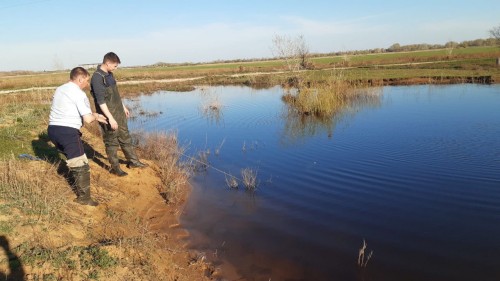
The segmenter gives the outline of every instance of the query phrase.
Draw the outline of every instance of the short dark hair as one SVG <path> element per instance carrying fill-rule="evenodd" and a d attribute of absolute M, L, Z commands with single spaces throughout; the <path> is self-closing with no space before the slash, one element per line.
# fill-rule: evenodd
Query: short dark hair
<path fill-rule="evenodd" d="M 70 73 L 70 80 L 74 80 L 80 76 L 82 76 L 87 77 L 91 75 L 89 73 L 85 68 L 81 67 L 76 67 L 72 69 Z"/>
<path fill-rule="evenodd" d="M 120 64 L 121 62 L 118 56 L 113 52 L 109 52 L 104 56 L 103 61 L 103 63 L 109 62 L 113 63 L 117 63 Z"/>

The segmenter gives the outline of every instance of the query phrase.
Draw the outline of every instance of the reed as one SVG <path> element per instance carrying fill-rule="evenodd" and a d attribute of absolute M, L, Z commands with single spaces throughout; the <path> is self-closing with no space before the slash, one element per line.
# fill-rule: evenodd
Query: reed
<path fill-rule="evenodd" d="M 187 166 L 180 163 L 180 159 L 183 154 L 185 149 L 178 146 L 177 136 L 175 133 L 157 132 L 145 134 L 139 142 L 140 153 L 144 158 L 153 160 L 158 168 L 158 172 L 163 186 L 158 187 L 159 192 L 167 202 L 175 203 L 179 201 L 180 188 L 186 185 L 188 181 L 188 169 L 182 168 Z"/>
<path fill-rule="evenodd" d="M 208 169 L 209 165 L 208 157 L 210 153 L 210 151 L 208 150 L 198 151 L 198 159 L 197 157 L 195 168 L 196 166 L 196 171 L 205 171 Z"/>
<path fill-rule="evenodd" d="M 247 191 L 251 191 L 252 192 L 256 190 L 258 184 L 257 181 L 257 171 L 254 170 L 250 168 L 246 168 L 241 170 L 241 174 L 243 183 Z"/>
<path fill-rule="evenodd" d="M 313 114 L 301 111 L 302 106 L 296 104 L 298 92 L 289 91 L 283 95 L 282 99 L 287 106 L 281 115 L 284 120 L 284 125 L 282 133 L 282 142 L 287 143 L 293 143 L 307 137 L 316 135 L 319 133 L 325 133 L 328 138 L 332 138 L 336 127 L 338 123 L 352 117 L 363 108 L 375 108 L 380 107 L 381 103 L 382 93 L 381 88 L 370 87 L 372 88 L 358 88 L 349 90 L 353 92 L 342 103 L 333 105 L 328 105 L 333 107 Z M 340 99 L 338 96 L 333 99 Z"/>
<path fill-rule="evenodd" d="M 219 146 L 215 148 L 215 155 L 217 155 L 217 157 L 220 153 L 220 151 L 225 142 L 225 138 L 226 139 L 225 137 L 220 144 L 219 145 Z"/>
<path fill-rule="evenodd" d="M 228 187 L 232 189 L 237 189 L 238 187 L 238 181 L 236 177 L 232 175 L 228 174 L 230 175 L 225 175 L 225 180 Z"/>
<path fill-rule="evenodd" d="M 217 126 L 222 121 L 223 113 L 222 111 L 223 105 L 220 100 L 216 97 L 212 97 L 204 103 L 202 106 L 202 114 L 206 119 L 212 123 L 215 123 Z"/>
<path fill-rule="evenodd" d="M 362 267 L 366 267 L 373 254 L 373 250 L 367 255 L 369 256 L 365 256 L 365 252 L 367 247 L 367 244 L 365 240 L 363 240 L 363 244 L 361 248 L 359 249 L 358 258 L 358 266 Z"/>

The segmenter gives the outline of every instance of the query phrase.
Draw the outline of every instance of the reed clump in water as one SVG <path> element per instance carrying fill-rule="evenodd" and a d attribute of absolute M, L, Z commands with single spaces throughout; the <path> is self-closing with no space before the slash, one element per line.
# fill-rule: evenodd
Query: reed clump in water
<path fill-rule="evenodd" d="M 218 97 L 216 97 L 209 100 L 202 106 L 202 114 L 206 119 L 215 124 L 219 124 L 221 122 L 223 114 L 222 113 L 223 104 L 219 101 Z"/>
<path fill-rule="evenodd" d="M 312 136 L 322 132 L 326 133 L 329 138 L 333 137 L 335 128 L 339 122 L 352 117 L 363 108 L 375 108 L 380 107 L 383 93 L 382 88 L 370 86 L 355 77 L 346 76 L 342 70 L 334 70 L 325 75 L 319 72 L 308 74 L 300 73 L 286 80 L 282 85 L 284 93 L 281 99 L 286 105 L 283 116 L 285 124 L 282 141 L 285 143 L 299 141 L 305 137 Z"/>
<path fill-rule="evenodd" d="M 257 187 L 257 172 L 250 168 L 246 168 L 241 170 L 241 174 L 243 183 L 247 191 L 255 191 Z"/>
<path fill-rule="evenodd" d="M 291 79 L 286 83 L 286 92 L 281 99 L 290 106 L 298 113 L 302 115 L 311 115 L 319 117 L 332 117 L 350 105 L 355 101 L 359 99 L 360 95 L 364 95 L 360 91 L 356 91 L 357 86 L 346 78 L 341 72 L 333 72 L 323 80 L 302 78 L 302 77 Z"/>
<path fill-rule="evenodd" d="M 232 189 L 237 189 L 238 187 L 238 181 L 236 177 L 232 175 L 226 175 L 225 180 L 228 187 Z"/>

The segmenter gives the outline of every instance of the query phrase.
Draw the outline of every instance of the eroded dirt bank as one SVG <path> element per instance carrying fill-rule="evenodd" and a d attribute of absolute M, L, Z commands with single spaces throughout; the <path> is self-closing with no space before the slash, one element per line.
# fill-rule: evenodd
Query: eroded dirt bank
<path fill-rule="evenodd" d="M 92 196 L 101 204 L 96 207 L 83 206 L 73 202 L 75 195 L 71 190 L 62 173 L 56 171 L 53 164 L 47 161 L 11 160 L 7 167 L 14 167 L 26 176 L 41 178 L 48 184 L 55 186 L 55 190 L 47 194 L 47 198 L 61 197 L 59 210 L 55 216 L 40 216 L 31 223 L 26 218 L 25 213 L 9 208 L 9 203 L 0 201 L 2 205 L 1 222 L 14 222 L 11 229 L 0 229 L 3 251 L 0 249 L 0 276 L 8 280 L 187 280 L 215 280 L 214 268 L 207 264 L 199 253 L 188 250 L 185 246 L 188 233 L 178 226 L 178 218 L 189 192 L 189 186 L 182 186 L 180 200 L 175 204 L 167 204 L 159 193 L 158 188 L 162 183 L 158 173 L 158 168 L 153 161 L 143 160 L 151 166 L 144 169 L 133 169 L 123 168 L 129 175 L 125 177 L 117 177 L 108 173 L 103 141 L 85 128 L 82 129 L 87 155 L 90 159 Z M 50 219 L 57 217 L 57 222 Z M 123 154 L 119 157 L 124 160 Z"/>

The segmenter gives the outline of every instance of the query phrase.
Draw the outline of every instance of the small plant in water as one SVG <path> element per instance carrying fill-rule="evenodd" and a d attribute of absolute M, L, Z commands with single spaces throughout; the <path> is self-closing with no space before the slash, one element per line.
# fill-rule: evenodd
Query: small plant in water
<path fill-rule="evenodd" d="M 200 151 L 198 155 L 198 158 L 197 163 L 198 161 L 197 170 L 200 171 L 205 171 L 208 167 L 209 166 L 208 161 L 208 156 L 210 153 L 209 149 L 204 151 Z"/>
<path fill-rule="evenodd" d="M 238 181 L 235 176 L 229 174 L 228 176 L 227 174 L 225 178 L 227 186 L 233 189 L 237 189 L 238 187 Z"/>
<path fill-rule="evenodd" d="M 216 98 L 212 99 L 202 106 L 202 110 L 203 114 L 209 121 L 214 122 L 216 123 L 214 124 L 219 124 L 222 119 L 222 110 L 223 104 L 218 100 L 217 96 Z"/>
<path fill-rule="evenodd" d="M 246 168 L 241 170 L 242 180 L 245 187 L 248 191 L 255 191 L 257 187 L 257 171 L 255 171 L 249 168 Z"/>
<path fill-rule="evenodd" d="M 358 266 L 362 267 L 366 267 L 368 262 L 370 259 L 373 253 L 373 251 L 371 251 L 365 259 L 365 252 L 367 245 L 365 240 L 363 240 L 363 246 L 359 249 L 358 262 Z"/>
<path fill-rule="evenodd" d="M 219 155 L 221 149 L 225 141 L 225 138 L 224 138 L 221 143 L 215 150 L 215 155 Z"/>

